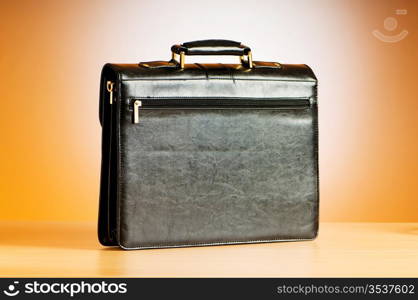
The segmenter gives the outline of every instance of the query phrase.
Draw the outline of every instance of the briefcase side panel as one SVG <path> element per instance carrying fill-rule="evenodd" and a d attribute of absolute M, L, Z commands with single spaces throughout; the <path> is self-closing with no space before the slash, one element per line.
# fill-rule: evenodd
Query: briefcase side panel
<path fill-rule="evenodd" d="M 98 223 L 98 238 L 100 243 L 105 246 L 111 246 L 118 245 L 116 233 L 117 211 L 117 163 L 118 159 L 117 132 L 118 125 L 117 118 L 118 111 L 116 101 L 110 104 L 110 95 L 108 89 L 108 82 L 112 82 L 115 91 L 114 97 L 115 101 L 118 97 L 116 91 L 116 87 L 120 81 L 118 76 L 119 74 L 113 70 L 110 64 L 106 64 L 102 69 L 100 83 L 99 114 L 99 118 L 102 129 L 101 162 L 100 187 L 99 200 Z"/>

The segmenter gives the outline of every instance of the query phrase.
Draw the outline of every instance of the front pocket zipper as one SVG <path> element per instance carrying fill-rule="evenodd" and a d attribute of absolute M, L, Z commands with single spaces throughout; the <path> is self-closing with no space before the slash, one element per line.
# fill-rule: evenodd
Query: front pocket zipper
<path fill-rule="evenodd" d="M 140 110 L 147 109 L 232 109 L 280 109 L 302 109 L 310 106 L 310 102 L 309 98 L 265 98 L 261 99 L 257 98 L 226 98 L 222 99 L 216 98 L 217 99 L 205 98 L 183 98 L 179 99 L 173 98 L 145 98 L 141 99 L 131 99 L 131 106 L 133 106 L 133 123 L 139 123 Z"/>

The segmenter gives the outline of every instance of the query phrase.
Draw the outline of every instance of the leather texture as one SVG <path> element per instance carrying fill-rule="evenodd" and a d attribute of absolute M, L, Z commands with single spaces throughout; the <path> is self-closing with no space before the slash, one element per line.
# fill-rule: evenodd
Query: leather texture
<path fill-rule="evenodd" d="M 104 66 L 101 80 L 100 121 L 102 125 L 102 163 L 99 214 L 99 241 L 105 245 L 118 245 L 125 249 L 139 249 L 280 241 L 288 241 L 312 239 L 317 235 L 319 202 L 318 183 L 318 148 L 317 81 L 311 69 L 305 65 L 282 65 L 272 62 L 256 62 L 251 70 L 235 64 L 190 64 L 181 69 L 173 67 L 174 62 L 159 62 L 133 64 L 108 64 Z M 110 106 L 104 84 L 109 80 L 115 81 L 115 101 Z M 137 98 L 143 102 L 138 124 L 132 123 L 133 103 Z M 236 101 L 237 105 L 231 107 L 212 105 L 211 99 L 218 103 Z M 299 101 L 304 104 L 297 107 L 282 106 L 285 101 Z M 173 107 L 168 104 L 186 100 L 190 103 L 187 107 Z M 260 105 L 249 107 L 243 99 L 259 100 Z M 147 107 L 146 103 L 157 101 L 164 103 L 159 108 Z M 203 99 L 208 102 L 207 106 L 195 105 Z M 265 98 L 274 105 L 265 106 Z"/>
<path fill-rule="evenodd" d="M 239 42 L 228 40 L 200 40 L 198 41 L 194 41 L 172 46 L 171 51 L 175 53 L 179 54 L 184 51 L 185 55 L 237 55 L 239 56 L 248 54 L 251 51 L 249 47 L 243 45 Z"/>

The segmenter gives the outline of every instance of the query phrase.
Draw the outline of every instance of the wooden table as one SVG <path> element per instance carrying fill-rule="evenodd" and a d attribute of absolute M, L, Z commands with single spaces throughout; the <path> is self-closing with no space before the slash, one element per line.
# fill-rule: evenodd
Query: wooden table
<path fill-rule="evenodd" d="M 418 223 L 321 223 L 319 236 L 315 241 L 303 242 L 292 242 L 249 245 L 205 247 L 133 251 L 124 251 L 117 248 L 105 248 L 99 245 L 96 238 L 96 223 L 90 223 L 0 222 L 0 276 L 5 277 L 33 277 L 37 276 L 60 277 L 180 277 L 337 277 L 363 277 L 418 276 Z"/>

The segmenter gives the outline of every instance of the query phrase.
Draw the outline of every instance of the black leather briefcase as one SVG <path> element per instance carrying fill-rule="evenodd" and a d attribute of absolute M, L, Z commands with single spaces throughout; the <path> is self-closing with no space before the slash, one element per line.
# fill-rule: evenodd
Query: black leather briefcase
<path fill-rule="evenodd" d="M 100 119 L 102 127 L 102 158 L 98 233 L 100 242 L 105 246 L 117 245 L 125 249 L 138 249 L 306 240 L 316 238 L 318 227 L 318 147 L 317 80 L 311 69 L 305 65 L 280 64 L 276 62 L 252 61 L 251 49 L 237 42 L 225 40 L 203 40 L 172 46 L 172 60 L 127 64 L 105 64 L 101 74 Z M 185 64 L 186 55 L 235 55 L 240 59 L 238 64 Z"/>

